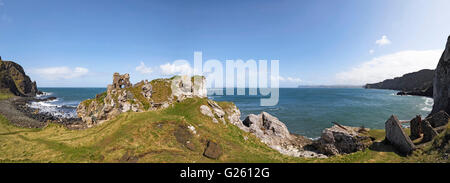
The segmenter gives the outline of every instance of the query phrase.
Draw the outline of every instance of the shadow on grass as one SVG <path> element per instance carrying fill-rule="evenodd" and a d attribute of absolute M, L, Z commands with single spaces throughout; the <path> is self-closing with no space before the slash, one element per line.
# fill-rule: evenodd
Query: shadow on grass
<path fill-rule="evenodd" d="M 374 142 L 369 148 L 370 150 L 380 152 L 393 152 L 400 156 L 405 157 L 407 156 L 407 154 L 402 153 L 395 149 L 388 141 L 384 140 L 380 142 Z"/>

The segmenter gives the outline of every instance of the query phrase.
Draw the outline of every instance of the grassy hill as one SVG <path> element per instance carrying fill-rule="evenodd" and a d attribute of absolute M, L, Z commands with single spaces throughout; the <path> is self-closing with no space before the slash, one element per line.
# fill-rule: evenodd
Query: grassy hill
<path fill-rule="evenodd" d="M 42 129 L 27 129 L 10 125 L 7 119 L 0 115 L 0 162 L 146 162 L 282 162 L 424 162 L 435 161 L 440 152 L 430 150 L 426 153 L 421 151 L 408 157 L 401 157 L 388 147 L 375 150 L 369 149 L 348 155 L 338 156 L 325 159 L 312 159 L 289 157 L 281 154 L 262 143 L 254 136 L 241 130 L 232 124 L 213 123 L 210 118 L 202 116 L 198 108 L 206 103 L 206 99 L 191 98 L 166 109 L 139 113 L 124 113 L 115 119 L 85 130 L 70 130 L 60 125 L 51 124 Z M 206 158 L 203 154 L 207 141 L 217 142 L 223 150 L 223 155 L 217 160 Z M 370 135 L 380 141 L 384 139 L 384 130 L 370 130 Z M 219 101 L 219 105 L 225 109 L 235 104 Z M 195 128 L 195 134 L 191 129 Z"/>

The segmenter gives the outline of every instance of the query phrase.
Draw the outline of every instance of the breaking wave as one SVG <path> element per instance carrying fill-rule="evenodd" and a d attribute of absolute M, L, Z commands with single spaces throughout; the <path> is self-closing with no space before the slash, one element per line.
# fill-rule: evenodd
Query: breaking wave
<path fill-rule="evenodd" d="M 432 107 L 434 103 L 433 99 L 431 98 L 423 97 L 423 99 L 425 99 L 424 103 L 424 107 L 421 108 L 421 110 L 430 112 L 431 110 L 432 112 Z"/>
<path fill-rule="evenodd" d="M 75 105 L 62 105 L 54 104 L 60 100 L 57 99 L 49 101 L 33 102 L 27 104 L 29 108 L 38 109 L 39 113 L 44 113 L 51 114 L 56 117 L 63 118 L 75 118 L 77 117 L 76 110 L 77 106 Z"/>

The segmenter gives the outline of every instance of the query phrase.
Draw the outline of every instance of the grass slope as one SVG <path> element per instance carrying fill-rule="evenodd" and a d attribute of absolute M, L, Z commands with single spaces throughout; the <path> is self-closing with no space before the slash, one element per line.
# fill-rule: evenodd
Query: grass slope
<path fill-rule="evenodd" d="M 323 162 L 414 162 L 421 161 L 415 155 L 408 157 L 399 156 L 395 152 L 370 150 L 370 149 L 352 154 L 324 159 L 312 159 L 288 157 L 281 154 L 262 143 L 255 137 L 230 124 L 215 124 L 208 118 L 200 114 L 199 107 L 206 103 L 206 99 L 194 98 L 185 100 L 167 109 L 140 113 L 124 113 L 115 119 L 104 123 L 98 126 L 84 130 L 69 130 L 62 126 L 53 124 L 41 129 L 28 129 L 16 127 L 9 124 L 7 119 L 0 115 L 0 162 Z M 217 160 L 208 159 L 202 155 L 206 144 L 208 140 L 215 141 L 222 147 L 224 154 Z M 370 135 L 381 141 L 384 137 L 384 130 L 370 130 Z M 232 103 L 224 102 L 218 102 L 224 108 L 230 107 Z M 189 126 L 195 127 L 196 135 L 189 130 Z M 422 161 L 429 161 L 429 158 Z"/>

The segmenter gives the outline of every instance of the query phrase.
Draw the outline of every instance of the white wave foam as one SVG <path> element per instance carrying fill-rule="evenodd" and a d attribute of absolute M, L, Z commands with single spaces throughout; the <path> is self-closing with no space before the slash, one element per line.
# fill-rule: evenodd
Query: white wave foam
<path fill-rule="evenodd" d="M 42 92 L 42 94 L 37 94 L 36 97 L 39 97 L 37 98 L 42 97 L 53 95 L 53 93 L 51 92 Z"/>
<path fill-rule="evenodd" d="M 50 102 L 32 102 L 26 105 L 31 108 L 38 109 L 39 111 L 39 113 L 49 113 L 56 117 L 63 118 L 76 118 L 77 116 L 76 112 L 73 107 L 62 105 L 57 105 Z"/>
<path fill-rule="evenodd" d="M 434 100 L 432 98 L 422 97 L 425 98 L 425 105 L 430 106 L 432 106 L 434 104 Z"/>
<path fill-rule="evenodd" d="M 430 107 L 424 107 L 420 109 L 423 111 L 427 111 L 428 112 L 432 111 L 432 108 Z"/>

